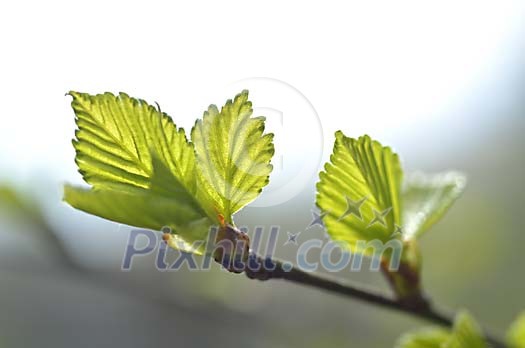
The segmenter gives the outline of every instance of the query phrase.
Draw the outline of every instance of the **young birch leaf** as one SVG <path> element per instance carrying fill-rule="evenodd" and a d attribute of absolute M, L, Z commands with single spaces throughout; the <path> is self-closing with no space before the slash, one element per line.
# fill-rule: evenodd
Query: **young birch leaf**
<path fill-rule="evenodd" d="M 207 203 L 197 199 L 196 164 L 193 146 L 187 141 L 184 131 L 176 128 L 170 117 L 141 100 L 132 98 L 123 93 L 116 96 L 110 93 L 95 96 L 76 92 L 69 92 L 73 98 L 72 105 L 75 112 L 78 129 L 73 143 L 76 150 L 76 162 L 85 181 L 93 186 L 90 191 L 66 186 L 64 199 L 73 206 L 84 211 L 118 222 L 135 226 L 157 229 L 164 226 L 170 226 L 183 239 L 205 238 L 207 230 L 204 221 L 210 225 L 216 222 L 214 216 L 205 214 Z"/>
<path fill-rule="evenodd" d="M 446 330 L 442 329 L 425 329 L 417 332 L 409 333 L 403 335 L 396 343 L 395 348 L 442 348 L 444 343 L 448 341 L 451 337 L 451 333 Z"/>
<path fill-rule="evenodd" d="M 350 243 L 353 247 L 357 240 L 370 241 L 376 239 L 386 243 L 391 239 L 393 233 L 401 222 L 400 202 L 399 198 L 402 178 L 403 174 L 398 156 L 388 147 L 384 147 L 378 142 L 365 135 L 356 140 L 345 136 L 342 132 L 338 130 L 333 152 L 330 158 L 330 163 L 325 164 L 325 171 L 320 173 L 320 180 L 317 186 L 318 193 L 316 202 L 321 211 L 326 214 L 323 219 L 328 232 L 334 240 Z"/>
<path fill-rule="evenodd" d="M 462 311 L 456 315 L 451 337 L 443 346 L 443 348 L 488 348 L 480 328 L 476 321 L 469 313 Z"/>
<path fill-rule="evenodd" d="M 203 188 L 201 200 L 213 202 L 215 211 L 221 213 L 228 222 L 232 222 L 231 218 L 233 214 L 258 196 L 264 186 L 268 184 L 270 173 L 272 169 L 270 162 L 274 152 L 273 141 L 273 134 L 263 134 L 265 117 L 251 117 L 253 111 L 251 103 L 248 99 L 248 91 L 244 91 L 235 97 L 233 101 L 229 100 L 220 111 L 212 104 L 204 114 L 203 119 L 197 121 L 191 133 L 199 168 L 199 186 Z"/>
<path fill-rule="evenodd" d="M 466 311 L 462 311 L 456 315 L 452 330 L 434 329 L 425 329 L 418 332 L 408 333 L 402 336 L 398 341 L 395 347 L 398 348 L 488 348 L 480 328 L 474 318 Z"/>
<path fill-rule="evenodd" d="M 523 312 L 515 321 L 512 325 L 507 335 L 508 344 L 510 348 L 525 348 L 525 312 Z"/>
<path fill-rule="evenodd" d="M 402 195 L 403 215 L 403 234 L 405 239 L 411 239 L 419 236 L 437 222 L 446 212 L 463 191 L 466 183 L 466 179 L 464 175 L 456 172 L 449 172 L 431 175 L 427 175 L 420 173 L 414 174 L 407 178 Z"/>
<path fill-rule="evenodd" d="M 182 201 L 155 194 L 149 190 L 138 188 L 131 188 L 125 191 L 120 191 L 108 189 L 87 189 L 65 185 L 64 190 L 64 200 L 77 209 L 113 221 L 139 227 L 160 231 L 163 227 L 168 226 L 174 230 L 181 242 L 176 248 L 184 251 L 202 254 L 204 245 L 196 249 L 192 249 L 192 242 L 199 240 L 203 240 L 209 228 L 212 223 L 207 217 Z"/>
<path fill-rule="evenodd" d="M 130 186 L 148 188 L 153 169 L 151 156 L 156 155 L 179 181 L 190 191 L 195 191 L 196 184 L 195 175 L 195 156 L 192 146 L 187 140 L 183 129 L 177 129 L 170 117 L 139 99 L 134 99 L 123 93 L 116 96 L 110 93 L 94 96 L 83 93 L 69 92 L 73 97 L 72 106 L 75 112 L 77 126 L 76 139 L 73 143 L 76 150 L 76 161 L 85 181 L 95 187 L 101 187 L 126 189 Z"/>

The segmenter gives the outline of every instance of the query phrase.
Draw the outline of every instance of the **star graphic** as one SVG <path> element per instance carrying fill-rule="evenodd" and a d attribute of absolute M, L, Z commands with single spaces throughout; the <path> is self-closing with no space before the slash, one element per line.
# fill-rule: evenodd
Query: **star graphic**
<path fill-rule="evenodd" d="M 312 212 L 313 219 L 312 221 L 307 228 L 314 227 L 312 226 L 318 225 L 322 228 L 324 229 L 325 227 L 323 220 L 322 221 L 323 217 L 328 213 L 326 212 L 317 213 L 317 212 L 312 210 L 311 212 Z"/>
<path fill-rule="evenodd" d="M 378 223 L 385 227 L 386 227 L 386 223 L 385 218 L 392 209 L 391 207 L 380 212 L 374 209 L 371 210 L 373 210 L 374 218 L 372 219 L 367 227 L 367 228 L 372 226 L 373 224 Z"/>
<path fill-rule="evenodd" d="M 288 239 L 287 240 L 284 244 L 285 245 L 291 244 L 298 245 L 298 243 L 297 239 L 299 235 L 302 232 L 298 232 L 294 234 L 290 233 L 292 232 L 287 232 Z"/>
<path fill-rule="evenodd" d="M 365 197 L 358 201 L 354 201 L 347 196 L 345 196 L 347 205 L 347 209 L 346 210 L 340 218 L 338 219 L 339 221 L 343 219 L 347 216 L 352 214 L 356 216 L 358 219 L 362 220 L 361 208 L 367 199 L 367 197 Z"/>
<path fill-rule="evenodd" d="M 395 228 L 395 229 L 391 236 L 392 237 L 398 237 L 396 236 L 401 235 L 403 234 L 402 227 L 396 224 L 395 225 L 394 224 Z"/>

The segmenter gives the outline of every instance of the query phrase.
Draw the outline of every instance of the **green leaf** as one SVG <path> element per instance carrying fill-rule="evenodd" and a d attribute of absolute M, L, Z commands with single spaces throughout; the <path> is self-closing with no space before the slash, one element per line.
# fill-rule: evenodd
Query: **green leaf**
<path fill-rule="evenodd" d="M 223 215 L 229 223 L 233 214 L 258 196 L 264 186 L 268 184 L 270 173 L 272 169 L 270 162 L 274 152 L 273 141 L 273 134 L 263 134 L 265 117 L 252 117 L 252 104 L 248 100 L 248 91 L 243 91 L 234 98 L 233 103 L 230 99 L 220 111 L 212 104 L 204 114 L 203 119 L 196 122 L 191 134 L 199 167 L 199 186 L 202 187 L 203 201 L 211 201 L 216 211 Z"/>
<path fill-rule="evenodd" d="M 480 328 L 474 318 L 467 311 L 461 311 L 456 316 L 452 330 L 435 329 L 431 328 L 405 334 L 397 341 L 396 348 L 488 348 Z"/>
<path fill-rule="evenodd" d="M 507 335 L 507 341 L 510 348 L 525 348 L 525 312 L 522 312 L 511 326 Z"/>
<path fill-rule="evenodd" d="M 342 132 L 338 130 L 333 152 L 330 158 L 330 163 L 325 164 L 325 171 L 320 173 L 320 181 L 317 185 L 317 205 L 325 215 L 323 219 L 328 232 L 334 240 L 348 242 L 352 246 L 358 240 L 370 241 L 376 239 L 386 242 L 391 239 L 392 234 L 401 222 L 400 189 L 403 174 L 398 156 L 388 147 L 383 147 L 379 142 L 371 140 L 369 136 L 363 136 L 356 140 L 345 136 Z"/>
<path fill-rule="evenodd" d="M 196 192 L 195 167 L 195 156 L 192 146 L 187 140 L 183 129 L 177 129 L 171 118 L 140 99 L 134 99 L 123 93 L 116 96 L 110 93 L 93 96 L 84 93 L 70 92 L 69 94 L 73 97 L 72 106 L 75 112 L 78 129 L 73 143 L 76 150 L 76 161 L 85 181 L 94 187 L 124 190 L 131 188 L 149 188 L 153 170 L 152 155 L 157 156 L 183 186 L 191 192 Z"/>
<path fill-rule="evenodd" d="M 398 341 L 395 346 L 397 348 L 442 348 L 443 344 L 449 340 L 452 334 L 446 330 L 440 329 L 424 329 L 419 331 L 411 333 L 404 334 Z"/>
<path fill-rule="evenodd" d="M 446 212 L 463 191 L 466 183 L 466 177 L 462 174 L 454 172 L 449 172 L 431 175 L 426 175 L 421 173 L 417 173 L 409 176 L 404 184 L 404 189 L 402 194 L 403 216 L 403 234 L 405 239 L 410 239 L 419 236 L 437 222 Z"/>
<path fill-rule="evenodd" d="M 170 118 L 142 100 L 132 98 L 121 92 L 117 97 L 110 93 L 94 96 L 82 93 L 69 92 L 73 98 L 72 105 L 75 112 L 78 129 L 73 143 L 76 150 L 76 161 L 85 181 L 93 186 L 88 190 L 66 186 L 63 199 L 75 208 L 118 222 L 134 226 L 156 229 L 166 226 L 171 227 L 178 235 L 179 239 L 190 242 L 196 239 L 205 239 L 208 227 L 217 221 L 216 214 L 207 214 L 210 210 L 208 202 L 199 200 L 198 188 L 196 178 L 196 162 L 192 144 L 187 141 L 184 131 L 177 128 Z"/>
<path fill-rule="evenodd" d="M 486 348 L 488 347 L 483 336 L 481 329 L 473 317 L 464 310 L 456 315 L 452 335 L 448 341 L 443 346 L 443 348 Z"/>
<path fill-rule="evenodd" d="M 77 209 L 112 221 L 159 231 L 166 225 L 176 232 L 181 242 L 177 249 L 202 254 L 204 246 L 196 250 L 190 246 L 194 241 L 203 240 L 212 222 L 206 216 L 198 212 L 192 207 L 177 199 L 153 194 L 151 191 L 139 188 L 122 191 L 107 189 L 86 189 L 65 185 L 64 190 L 64 200 Z"/>

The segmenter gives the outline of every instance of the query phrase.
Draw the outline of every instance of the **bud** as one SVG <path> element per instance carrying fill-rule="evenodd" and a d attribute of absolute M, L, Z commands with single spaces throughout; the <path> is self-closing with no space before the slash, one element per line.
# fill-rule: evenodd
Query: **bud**
<path fill-rule="evenodd" d="M 216 239 L 216 246 L 214 254 L 213 254 L 215 261 L 224 266 L 228 271 L 236 273 L 241 273 L 245 270 L 248 259 L 250 247 L 250 239 L 246 233 L 229 224 L 223 224 L 219 230 Z"/>

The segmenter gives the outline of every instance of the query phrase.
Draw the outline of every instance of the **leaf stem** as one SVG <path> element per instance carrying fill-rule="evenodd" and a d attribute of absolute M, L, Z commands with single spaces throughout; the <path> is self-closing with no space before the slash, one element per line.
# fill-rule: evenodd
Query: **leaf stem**
<path fill-rule="evenodd" d="M 309 286 L 356 299 L 372 304 L 380 306 L 415 316 L 428 321 L 447 327 L 452 327 L 454 322 L 453 313 L 448 313 L 435 307 L 427 297 L 423 302 L 411 303 L 393 298 L 375 289 L 359 284 L 351 283 L 320 275 L 304 271 L 295 267 L 289 268 L 283 267 L 283 262 L 273 259 L 263 258 L 254 254 L 250 254 L 249 267 L 246 267 L 245 273 L 249 278 L 261 280 L 278 279 L 282 279 L 296 283 Z M 485 336 L 489 344 L 495 348 L 505 348 L 506 346 L 500 339 L 495 337 L 484 330 Z"/>

